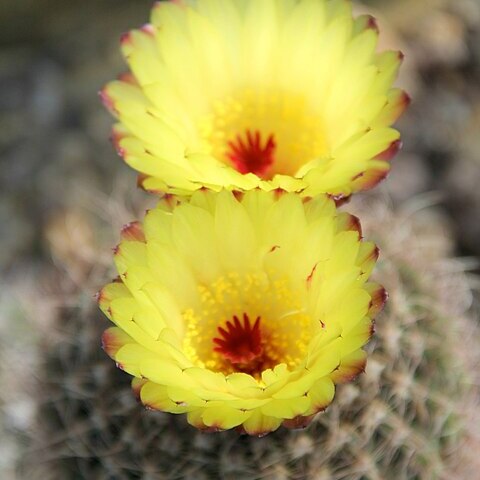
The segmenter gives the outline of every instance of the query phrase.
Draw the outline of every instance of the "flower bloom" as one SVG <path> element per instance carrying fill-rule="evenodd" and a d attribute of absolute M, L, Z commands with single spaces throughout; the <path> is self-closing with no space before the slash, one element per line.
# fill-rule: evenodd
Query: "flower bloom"
<path fill-rule="evenodd" d="M 341 198 L 359 190 L 371 188 L 388 174 L 390 159 L 400 147 L 399 133 L 390 127 L 404 110 L 410 99 L 402 90 L 392 88 L 403 55 L 397 52 L 376 53 L 378 31 L 374 19 L 368 15 L 353 19 L 350 2 L 343 0 L 182 0 L 157 2 L 149 24 L 122 36 L 122 50 L 132 72 L 107 85 L 102 92 L 103 101 L 120 122 L 114 127 L 113 139 L 119 153 L 129 165 L 140 172 L 139 181 L 146 190 L 187 194 L 200 188 L 243 190 L 280 188 L 310 196 L 325 193 Z"/>
<path fill-rule="evenodd" d="M 334 201 L 326 196 L 303 200 L 294 193 L 266 192 L 258 189 L 236 196 L 230 192 L 197 191 L 187 200 L 164 197 L 156 208 L 147 213 L 143 225 L 132 223 L 123 228 L 122 239 L 114 253 L 119 278 L 98 293 L 100 307 L 115 325 L 103 334 L 103 347 L 123 370 L 134 376 L 133 387 L 145 406 L 177 414 L 186 413 L 189 423 L 201 429 L 222 430 L 237 427 L 248 434 L 261 435 L 277 429 L 282 423 L 287 426 L 305 425 L 316 413 L 325 409 L 334 397 L 335 383 L 349 381 L 365 368 L 366 354 L 362 349 L 373 332 L 373 316 L 383 307 L 385 292 L 381 286 L 367 281 L 378 255 L 376 245 L 362 240 L 358 219 L 348 214 L 337 212 Z"/>

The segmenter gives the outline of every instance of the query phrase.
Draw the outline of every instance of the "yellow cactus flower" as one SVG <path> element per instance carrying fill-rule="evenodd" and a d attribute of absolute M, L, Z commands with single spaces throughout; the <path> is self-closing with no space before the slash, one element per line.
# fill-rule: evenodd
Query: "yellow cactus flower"
<path fill-rule="evenodd" d="M 374 315 L 383 307 L 385 292 L 381 286 L 367 282 L 379 252 L 373 243 L 363 241 L 358 220 L 349 214 L 337 212 L 334 201 L 325 195 L 303 200 L 295 193 L 267 192 L 257 189 L 236 196 L 230 192 L 197 191 L 188 199 L 163 198 L 155 209 L 148 211 L 143 224 L 133 223 L 124 228 L 121 242 L 114 252 L 119 278 L 98 293 L 100 307 L 116 326 L 105 331 L 103 338 L 104 348 L 120 367 L 134 377 L 133 386 L 145 406 L 177 414 L 186 413 L 189 423 L 201 429 L 221 430 L 235 428 L 252 435 L 264 435 L 282 425 L 292 427 L 304 425 L 332 402 L 336 383 L 348 381 L 364 370 L 366 354 L 362 348 L 372 335 Z"/>
<path fill-rule="evenodd" d="M 390 127 L 408 104 L 408 96 L 401 90 L 392 88 L 402 56 L 399 52 L 376 53 L 378 31 L 375 20 L 368 15 L 353 19 L 350 2 L 346 0 L 182 0 L 158 2 L 152 12 L 151 23 L 122 37 L 122 50 L 132 72 L 107 85 L 101 93 L 104 102 L 118 119 L 112 136 L 117 150 L 130 166 L 140 172 L 139 181 L 149 191 L 189 194 L 202 187 L 243 191 L 259 187 L 266 190 L 280 188 L 311 197 L 323 192 L 341 198 L 373 186 L 387 175 L 390 159 L 400 146 L 399 133 Z"/>

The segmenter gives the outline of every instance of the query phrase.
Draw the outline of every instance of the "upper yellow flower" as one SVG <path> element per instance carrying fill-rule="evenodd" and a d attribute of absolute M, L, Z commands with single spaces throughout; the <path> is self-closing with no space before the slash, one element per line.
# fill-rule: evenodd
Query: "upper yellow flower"
<path fill-rule="evenodd" d="M 133 385 L 145 406 L 173 413 L 187 413 L 190 424 L 205 429 L 229 429 L 237 426 L 250 434 L 260 435 L 276 429 L 283 423 L 288 426 L 303 425 L 333 400 L 335 383 L 350 380 L 364 369 L 366 353 L 361 349 L 373 333 L 372 319 L 385 300 L 384 288 L 367 281 L 378 255 L 375 244 L 361 241 L 360 227 L 357 218 L 336 211 L 334 201 L 322 195 L 313 200 L 303 200 L 294 193 L 267 192 L 256 189 L 236 198 L 231 192 L 198 191 L 188 200 L 162 199 L 156 209 L 148 211 L 143 226 L 135 222 L 125 228 L 115 255 L 119 278 L 99 292 L 100 307 L 117 326 L 106 331 L 103 340 L 106 351 L 124 370 L 135 377 Z"/>
<path fill-rule="evenodd" d="M 374 186 L 389 170 L 389 160 L 400 146 L 399 133 L 390 128 L 409 102 L 404 91 L 391 88 L 403 56 L 398 52 L 376 53 L 378 33 L 374 19 L 368 15 L 353 19 L 350 2 L 343 0 L 185 0 L 157 3 L 153 10 L 151 24 L 123 36 L 122 49 L 133 74 L 108 84 L 102 93 L 103 100 L 120 121 L 114 129 L 114 139 L 120 153 L 129 165 L 141 172 L 140 181 L 147 190 L 176 193 L 189 193 L 204 186 L 214 189 L 248 190 L 258 187 L 268 190 L 278 187 L 308 196 L 326 193 L 341 197 Z"/>

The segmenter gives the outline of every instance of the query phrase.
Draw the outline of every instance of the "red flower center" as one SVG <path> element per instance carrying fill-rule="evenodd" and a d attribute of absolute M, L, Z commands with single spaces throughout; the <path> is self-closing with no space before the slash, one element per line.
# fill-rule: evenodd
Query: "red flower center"
<path fill-rule="evenodd" d="M 227 321 L 226 328 L 218 327 L 219 337 L 214 338 L 213 341 L 216 345 L 213 350 L 220 353 L 233 364 L 237 366 L 245 366 L 258 358 L 262 354 L 263 350 L 261 343 L 260 318 L 258 316 L 253 326 L 250 322 L 248 315 L 243 314 L 243 324 L 236 315 L 233 317 L 233 321 Z"/>
<path fill-rule="evenodd" d="M 228 141 L 229 150 L 226 154 L 237 170 L 243 174 L 252 173 L 261 176 L 265 174 L 274 161 L 274 154 L 276 147 L 276 143 L 272 134 L 270 134 L 263 145 L 261 135 L 259 131 L 252 132 L 247 130 L 245 136 L 238 135 L 234 141 Z"/>

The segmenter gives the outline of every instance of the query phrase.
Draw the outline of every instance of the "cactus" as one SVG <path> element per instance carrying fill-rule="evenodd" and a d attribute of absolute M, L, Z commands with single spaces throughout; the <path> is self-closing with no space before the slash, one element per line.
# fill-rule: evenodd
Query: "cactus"
<path fill-rule="evenodd" d="M 295 431 L 280 430 L 263 438 L 249 438 L 234 432 L 209 434 L 196 431 L 181 417 L 146 410 L 138 404 L 130 388 L 130 377 L 117 369 L 100 348 L 100 336 L 107 324 L 89 294 L 105 281 L 106 272 L 86 268 L 85 281 L 69 284 L 62 279 L 62 292 L 66 299 L 59 307 L 55 330 L 62 332 L 62 339 L 56 343 L 44 338 L 35 427 L 29 445 L 18 466 L 21 478 L 45 480 L 66 479 L 158 480 L 163 479 L 279 479 L 346 480 L 472 478 L 469 469 L 475 471 L 474 459 L 466 457 L 477 441 L 474 430 L 479 398 L 471 385 L 478 383 L 474 368 L 478 358 L 473 347 L 478 339 L 474 323 L 466 314 L 472 298 L 460 263 L 451 259 L 451 247 L 443 222 L 430 210 L 412 216 L 409 208 L 395 213 L 383 202 L 366 198 L 363 202 L 348 206 L 361 215 L 365 232 L 383 248 L 377 276 L 390 292 L 390 300 L 385 311 L 377 320 L 376 335 L 371 343 L 367 370 L 354 383 L 338 387 L 334 403 L 306 429 Z"/>

